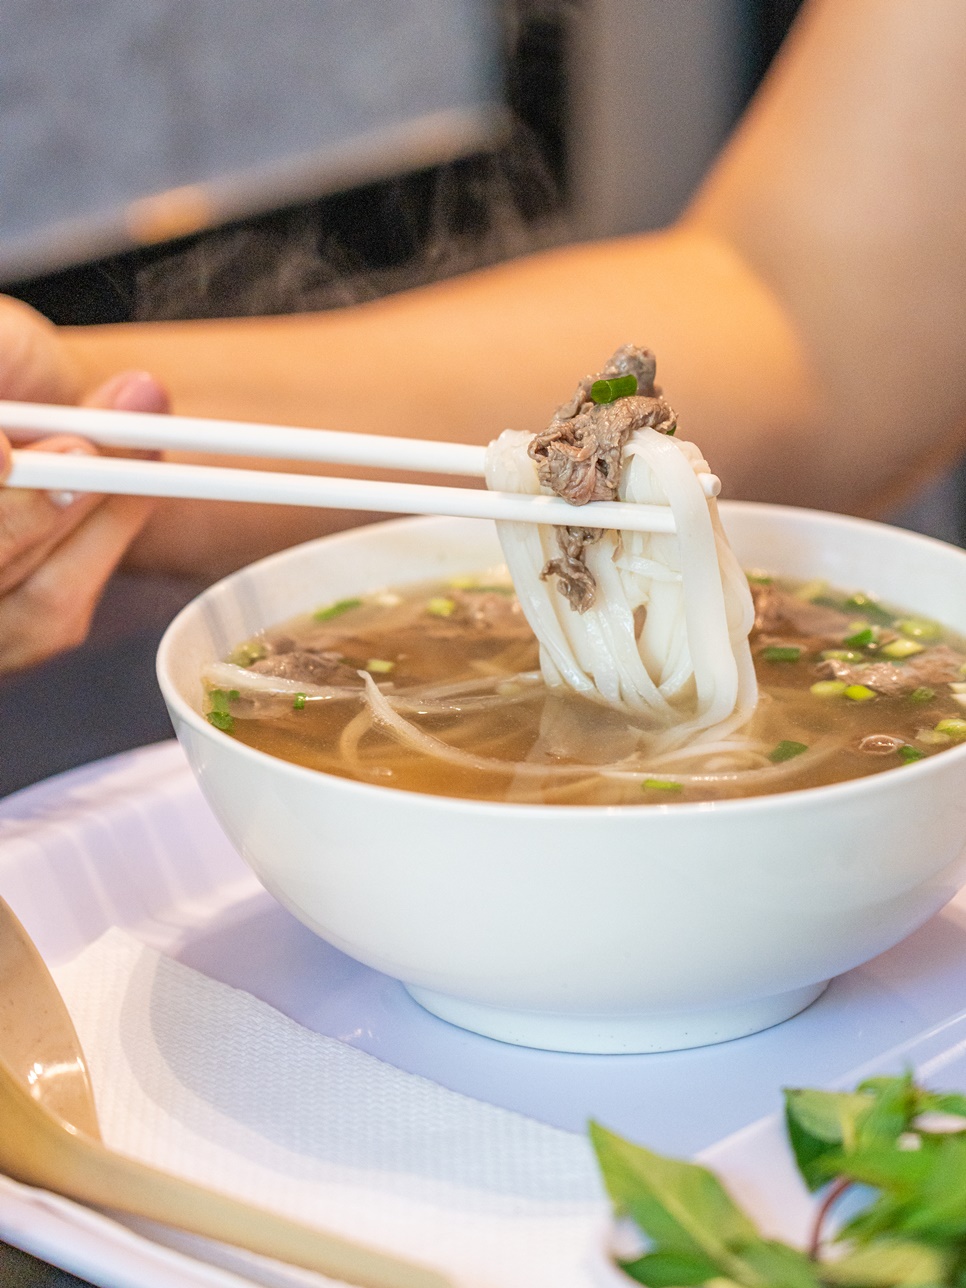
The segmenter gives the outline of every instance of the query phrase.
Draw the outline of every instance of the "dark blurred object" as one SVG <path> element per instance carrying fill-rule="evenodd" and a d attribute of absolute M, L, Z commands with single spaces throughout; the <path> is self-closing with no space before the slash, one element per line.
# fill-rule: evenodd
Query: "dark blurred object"
<path fill-rule="evenodd" d="M 0 1243 L 0 1283 L 5 1288 L 91 1288 L 88 1283 L 64 1271 L 48 1265 L 8 1245 Z"/>
<path fill-rule="evenodd" d="M 747 20 L 749 39 L 750 72 L 753 84 L 757 84 L 767 70 L 805 0 L 747 0 Z"/>
<path fill-rule="evenodd" d="M 664 226 L 680 212 L 724 141 L 749 94 L 758 41 L 746 0 L 690 0 L 685 4 L 669 4 L 664 0 L 602 0 L 578 7 L 570 56 L 571 204 L 576 235 L 597 238 Z"/>
<path fill-rule="evenodd" d="M 154 657 L 162 632 L 175 613 L 202 588 L 200 583 L 160 577 L 121 575 L 114 576 L 99 606 L 89 638 L 83 646 L 28 671 L 0 678 L 0 796 L 46 777 L 101 757 L 173 736 L 154 673 Z"/>
<path fill-rule="evenodd" d="M 0 164 L 6 197 L 0 209 L 0 280 L 79 262 L 128 246 L 159 242 L 225 221 L 467 154 L 495 144 L 503 121 L 497 0 L 409 0 L 402 6 L 372 0 L 275 0 L 267 6 L 254 0 L 89 0 L 84 5 L 8 0 L 0 8 Z"/>

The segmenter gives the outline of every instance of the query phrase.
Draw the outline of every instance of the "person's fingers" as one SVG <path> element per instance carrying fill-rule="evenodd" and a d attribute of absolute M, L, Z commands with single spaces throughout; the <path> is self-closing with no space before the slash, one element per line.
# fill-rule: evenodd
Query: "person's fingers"
<path fill-rule="evenodd" d="M 86 636 L 94 610 L 106 582 L 129 545 L 145 523 L 152 509 L 151 502 L 144 498 L 118 496 L 105 499 L 79 528 L 67 535 L 29 575 L 0 600 L 0 673 L 21 669 L 80 644 Z"/>
<path fill-rule="evenodd" d="M 56 327 L 39 313 L 20 301 L 0 295 L 0 398 L 27 401 L 61 403 L 75 402 L 81 389 L 77 371 L 60 340 Z"/>
<path fill-rule="evenodd" d="M 0 595 L 9 591 L 37 568 L 64 537 L 80 525 L 102 499 L 95 495 L 13 489 L 0 492 Z M 161 413 L 168 410 L 169 400 L 164 388 L 147 372 L 127 371 L 116 375 L 85 397 L 85 406 Z M 96 450 L 87 440 L 68 435 L 52 435 L 27 444 L 22 450 L 94 454 Z M 9 471 L 9 448 L 4 452 L 5 439 L 0 434 L 0 479 Z"/>
<path fill-rule="evenodd" d="M 0 672 L 25 667 L 82 642 L 105 583 L 155 506 L 151 499 L 47 492 L 0 487 Z M 75 401 L 78 385 L 52 326 L 26 306 L 0 297 L 0 398 L 53 402 Z M 169 399 L 163 387 L 146 371 L 121 372 L 82 398 L 86 407 L 161 413 L 169 411 Z M 31 441 L 23 450 L 94 454 L 97 449 L 88 441 L 69 435 L 53 435 Z M 0 485 L 11 468 L 11 444 L 0 431 Z"/>
<path fill-rule="evenodd" d="M 8 591 L 43 560 L 51 549 L 68 533 L 78 526 L 99 502 L 100 498 L 93 495 L 49 492 L 29 489 L 5 488 L 0 492 L 0 595 Z M 85 454 L 94 454 L 95 450 L 86 440 L 67 435 L 57 435 L 29 445 L 21 450 Z"/>
<path fill-rule="evenodd" d="M 136 370 L 118 373 L 82 399 L 83 406 L 96 408 L 157 413 L 167 413 L 170 409 L 170 401 L 167 391 L 149 372 Z"/>

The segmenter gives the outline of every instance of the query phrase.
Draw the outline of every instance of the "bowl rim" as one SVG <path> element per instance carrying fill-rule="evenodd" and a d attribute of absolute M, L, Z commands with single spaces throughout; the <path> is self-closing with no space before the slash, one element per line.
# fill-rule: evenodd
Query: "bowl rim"
<path fill-rule="evenodd" d="M 402 808 L 427 808 L 497 815 L 523 816 L 601 819 L 609 816 L 687 818 L 712 812 L 730 814 L 760 813 L 788 807 L 798 797 L 805 807 L 822 799 L 837 801 L 859 798 L 886 789 L 894 780 L 889 770 L 842 782 L 780 791 L 763 795 L 708 801 L 606 805 L 574 805 L 480 800 L 428 793 L 364 782 L 295 764 L 237 741 L 213 726 L 181 696 L 168 673 L 168 660 L 183 619 L 192 616 L 206 597 L 223 591 L 233 580 L 270 571 L 275 565 L 324 542 L 328 549 L 354 539 L 364 530 L 422 527 L 455 521 L 438 516 L 406 516 L 340 530 L 265 556 L 215 581 L 180 610 L 165 629 L 156 653 L 156 677 L 165 701 L 196 732 L 220 746 L 227 739 L 237 755 L 256 764 L 265 763 L 277 771 L 311 783 L 321 778 L 333 789 L 378 800 L 388 796 Z M 966 550 L 935 538 L 890 524 L 829 511 L 764 502 L 724 500 L 720 503 L 726 518 L 729 513 L 775 517 L 788 514 L 810 521 L 835 521 L 845 526 L 889 531 L 916 545 L 943 552 L 944 557 L 961 557 L 966 574 Z M 892 767 L 914 780 L 966 759 L 966 741 L 922 760 Z"/>

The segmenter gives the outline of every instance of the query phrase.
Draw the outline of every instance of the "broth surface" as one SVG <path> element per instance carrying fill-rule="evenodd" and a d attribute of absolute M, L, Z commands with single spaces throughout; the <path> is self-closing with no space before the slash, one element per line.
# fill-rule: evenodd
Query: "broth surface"
<path fill-rule="evenodd" d="M 270 694 L 209 684 L 209 719 L 237 739 L 264 752 L 324 772 L 409 791 L 485 800 L 567 804 L 668 804 L 767 794 L 817 786 L 902 767 L 966 739 L 964 644 L 933 623 L 880 605 L 865 595 L 751 577 L 758 615 L 752 641 L 761 699 L 749 724 L 720 744 L 648 757 L 648 732 L 633 716 L 545 686 L 539 678 L 538 647 L 503 572 L 451 582 L 411 586 L 325 606 L 238 646 L 230 662 L 285 690 Z M 378 685 L 404 729 L 431 741 L 421 751 L 400 741 L 400 732 L 372 718 L 360 671 Z"/>

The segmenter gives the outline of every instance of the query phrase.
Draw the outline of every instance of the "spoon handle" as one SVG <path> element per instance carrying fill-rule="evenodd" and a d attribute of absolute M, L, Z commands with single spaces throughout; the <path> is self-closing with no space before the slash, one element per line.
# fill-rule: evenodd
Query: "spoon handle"
<path fill-rule="evenodd" d="M 0 1061 L 0 1170 L 18 1181 L 50 1190 L 81 1202 L 139 1216 L 367 1288 L 452 1288 L 450 1281 L 436 1271 L 301 1224 L 153 1168 L 106 1148 L 99 1142 L 67 1128 L 30 1097 Z"/>

